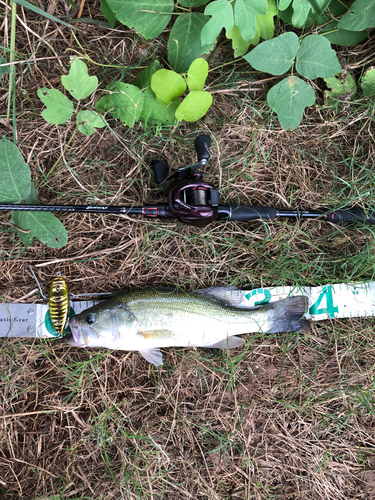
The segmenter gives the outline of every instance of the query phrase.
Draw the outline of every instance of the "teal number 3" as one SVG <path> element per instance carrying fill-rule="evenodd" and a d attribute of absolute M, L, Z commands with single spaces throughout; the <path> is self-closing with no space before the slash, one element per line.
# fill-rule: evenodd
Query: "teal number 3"
<path fill-rule="evenodd" d="M 333 295 L 331 286 L 324 286 L 317 300 L 310 308 L 309 313 L 312 315 L 328 314 L 332 319 L 337 311 L 338 314 L 338 306 L 334 306 L 333 301 Z M 324 309 L 323 307 L 319 308 L 320 305 L 323 298 L 327 299 L 326 300 L 326 306 Z"/>

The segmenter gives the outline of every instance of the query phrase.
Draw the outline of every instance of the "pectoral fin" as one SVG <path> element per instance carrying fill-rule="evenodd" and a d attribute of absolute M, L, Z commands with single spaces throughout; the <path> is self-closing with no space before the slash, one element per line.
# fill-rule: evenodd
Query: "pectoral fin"
<path fill-rule="evenodd" d="M 139 351 L 142 356 L 148 361 L 156 366 L 159 366 L 163 364 L 162 354 L 158 348 L 151 348 L 149 349 L 145 349 L 141 351 Z"/>
<path fill-rule="evenodd" d="M 227 338 L 213 344 L 201 346 L 201 347 L 212 348 L 216 348 L 225 350 L 225 349 L 229 348 L 229 349 L 238 347 L 242 346 L 245 342 L 245 340 L 241 338 L 234 336 L 232 336 Z"/>
<path fill-rule="evenodd" d="M 166 339 L 171 338 L 175 336 L 175 332 L 165 329 L 161 329 L 163 330 L 157 330 L 141 331 L 137 332 L 145 338 L 143 339 Z"/>

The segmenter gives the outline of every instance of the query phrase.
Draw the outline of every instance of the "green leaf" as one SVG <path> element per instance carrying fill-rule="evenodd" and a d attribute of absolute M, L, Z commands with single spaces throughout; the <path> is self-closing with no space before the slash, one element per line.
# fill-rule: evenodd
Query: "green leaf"
<path fill-rule="evenodd" d="M 332 77 L 324 79 L 327 85 L 331 90 L 325 92 L 324 97 L 326 106 L 331 109 L 337 109 L 341 101 L 346 97 L 350 98 L 354 96 L 356 92 L 356 83 L 354 79 L 350 73 L 346 73 L 346 75 L 340 75 L 340 78 Z"/>
<path fill-rule="evenodd" d="M 291 22 L 293 26 L 299 28 L 303 26 L 308 26 L 314 22 L 321 14 L 329 4 L 331 0 L 293 0 L 293 13 L 292 17 Z"/>
<path fill-rule="evenodd" d="M 250 42 L 254 37 L 256 33 L 256 15 L 265 15 L 267 11 L 267 0 L 236 0 L 234 8 L 234 21 L 236 25 L 240 30 L 242 38 L 246 41 Z"/>
<path fill-rule="evenodd" d="M 88 69 L 85 63 L 81 60 L 75 57 L 71 63 L 70 71 L 68 75 L 64 75 L 60 78 L 64 87 L 75 99 L 79 100 L 89 96 L 97 88 L 98 84 L 98 80 L 96 76 L 89 77 L 88 73 Z"/>
<path fill-rule="evenodd" d="M 5 74 L 11 73 L 10 72 L 10 68 L 8 64 L 7 66 L 7 61 L 1 54 L 0 56 L 0 77 Z"/>
<path fill-rule="evenodd" d="M 42 236 L 42 242 L 53 248 L 61 247 L 65 245 L 68 239 L 68 235 L 61 223 L 52 213 L 34 212 L 22 212 L 14 211 L 11 218 L 11 222 L 16 226 L 15 230 L 24 244 L 28 245 L 32 243 L 34 237 Z M 22 203 L 29 204 L 40 204 L 34 184 L 32 182 L 29 195 L 21 201 Z M 17 227 L 30 232 L 27 233 L 17 231 Z M 46 229 L 42 229 L 42 227 L 47 227 Z"/>
<path fill-rule="evenodd" d="M 178 2 L 181 6 L 188 7 L 197 7 L 202 6 L 207 4 L 210 0 L 179 0 L 179 2 Z"/>
<path fill-rule="evenodd" d="M 23 160 L 22 156 L 16 145 L 7 139 L 3 138 L 0 141 L 0 203 L 19 203 L 29 195 L 31 187 L 31 176 L 29 167 Z"/>
<path fill-rule="evenodd" d="M 144 103 L 141 116 L 141 120 L 145 123 L 158 124 L 174 125 L 175 121 L 175 112 L 178 107 L 180 103 L 178 99 L 174 101 L 167 105 L 161 101 L 157 99 L 154 93 L 151 88 L 147 88 L 143 91 L 144 99 Z"/>
<path fill-rule="evenodd" d="M 285 10 L 279 10 L 278 13 L 279 17 L 286 23 L 291 24 L 296 27 L 308 27 L 315 21 L 322 16 L 325 10 L 335 0 L 293 0 L 293 6 L 289 5 Z"/>
<path fill-rule="evenodd" d="M 257 40 L 252 39 L 250 43 L 256 46 L 259 42 L 259 38 L 266 40 L 273 38 L 274 34 L 275 27 L 273 17 L 276 16 L 277 12 L 276 4 L 275 0 L 268 0 L 268 6 L 266 14 L 262 15 L 256 16 L 256 36 L 259 35 Z"/>
<path fill-rule="evenodd" d="M 133 84 L 142 90 L 146 88 L 151 86 L 151 78 L 154 73 L 160 69 L 160 63 L 158 60 L 154 60 L 151 64 L 139 73 L 137 77 L 134 81 Z"/>
<path fill-rule="evenodd" d="M 22 242 L 27 245 L 30 245 L 35 237 L 39 239 L 42 243 L 46 244 L 51 248 L 60 248 L 66 245 L 68 238 L 68 233 L 60 221 L 51 212 L 30 212 L 16 211 L 12 213 L 11 222 L 17 227 L 25 231 L 30 231 L 27 233 L 17 231 L 19 237 Z"/>
<path fill-rule="evenodd" d="M 46 109 L 40 115 L 48 122 L 52 124 L 60 124 L 64 123 L 69 120 L 73 112 L 73 103 L 63 94 L 59 90 L 55 89 L 48 89 L 44 87 L 37 90 L 37 95 L 46 106 Z"/>
<path fill-rule="evenodd" d="M 148 39 L 157 37 L 165 29 L 169 22 L 174 9 L 174 0 L 106 0 L 117 20 L 126 25 L 130 28 L 134 28 L 137 33 Z"/>
<path fill-rule="evenodd" d="M 260 38 L 268 40 L 274 37 L 274 22 L 273 18 L 277 12 L 275 0 L 268 0 L 268 8 L 265 15 L 257 15 L 255 19 L 255 26 L 256 28 L 255 35 L 250 42 L 246 42 L 242 37 L 239 29 L 235 24 L 231 31 L 226 33 L 226 37 L 232 40 L 232 47 L 234 51 L 234 56 L 236 57 L 244 55 L 247 51 L 250 45 L 258 45 Z"/>
<path fill-rule="evenodd" d="M 165 69 L 161 69 L 154 74 L 151 79 L 151 88 L 155 94 L 157 98 L 166 104 L 170 104 L 174 100 L 186 91 L 186 84 L 184 78 L 180 75 L 172 71 Z"/>
<path fill-rule="evenodd" d="M 187 76 L 187 81 L 188 87 L 190 91 L 199 91 L 203 90 L 205 82 L 207 78 L 208 74 L 208 65 L 207 61 L 202 58 L 199 58 L 192 62 L 189 68 Z"/>
<path fill-rule="evenodd" d="M 348 8 L 342 0 L 331 0 L 331 1 L 329 5 L 329 13 L 334 17 L 339 17 L 343 15 L 343 14 L 347 12 Z"/>
<path fill-rule="evenodd" d="M 113 29 L 116 23 L 116 18 L 113 13 L 107 2 L 107 0 L 100 0 L 101 4 L 101 12 Z"/>
<path fill-rule="evenodd" d="M 344 29 L 351 31 L 361 31 L 370 28 L 375 27 L 375 4 L 374 0 L 356 0 L 351 6 L 348 13 L 343 16 L 339 22 L 338 25 L 339 28 Z"/>
<path fill-rule="evenodd" d="M 143 104 L 143 95 L 141 90 L 136 86 L 120 82 L 116 82 L 109 86 L 110 94 L 101 98 L 95 105 L 95 108 L 100 111 L 108 111 L 113 117 L 121 120 L 123 124 L 132 128 L 141 115 Z"/>
<path fill-rule="evenodd" d="M 312 8 L 312 6 L 309 0 L 293 0 L 293 8 L 292 25 L 295 27 L 302 27 L 306 22 L 309 13 Z"/>
<path fill-rule="evenodd" d="M 200 13 L 189 13 L 178 16 L 171 30 L 168 41 L 168 60 L 170 65 L 176 72 L 180 73 L 187 70 L 192 62 L 197 58 L 204 54 L 209 52 L 213 48 L 213 44 L 205 45 L 201 46 L 201 31 L 210 18 Z"/>
<path fill-rule="evenodd" d="M 184 120 L 188 122 L 194 122 L 198 120 L 204 116 L 207 112 L 212 103 L 212 97 L 210 93 L 205 91 L 191 91 L 185 98 L 181 103 L 177 109 L 175 115 L 178 121 Z"/>
<path fill-rule="evenodd" d="M 352 46 L 357 44 L 366 39 L 368 35 L 368 31 L 350 31 L 337 28 L 338 23 L 335 19 L 324 26 L 320 30 L 320 34 L 324 36 L 332 44 L 343 46 Z"/>
<path fill-rule="evenodd" d="M 307 83 L 295 76 L 289 76 L 270 89 L 267 96 L 267 101 L 270 107 L 277 113 L 279 121 L 283 129 L 288 130 L 292 130 L 296 129 L 302 120 L 303 114 L 305 108 L 314 104 L 315 100 L 315 95 L 313 89 Z"/>
<path fill-rule="evenodd" d="M 99 114 L 91 110 L 83 110 L 78 113 L 76 118 L 76 122 L 78 130 L 84 135 L 89 136 L 96 132 L 95 128 L 102 128 L 107 124 L 103 117 Z"/>
<path fill-rule="evenodd" d="M 279 10 L 282 11 L 287 9 L 292 2 L 292 0 L 279 0 L 278 7 Z"/>
<path fill-rule="evenodd" d="M 336 52 L 332 49 L 329 41 L 324 37 L 320 35 L 309 35 L 303 39 L 298 50 L 296 58 L 297 59 L 296 66 L 297 72 L 306 78 L 311 79 L 320 77 L 325 78 L 330 77 L 342 72 L 342 69 L 337 57 Z"/>
<path fill-rule="evenodd" d="M 375 67 L 370 67 L 366 72 L 361 78 L 360 81 L 361 88 L 364 96 L 375 96 Z"/>
<path fill-rule="evenodd" d="M 30 191 L 27 197 L 21 200 L 21 203 L 26 204 L 40 204 L 40 200 L 38 198 L 38 194 L 34 184 L 31 181 L 30 190 Z"/>
<path fill-rule="evenodd" d="M 288 32 L 270 40 L 261 43 L 243 58 L 254 68 L 259 71 L 270 73 L 274 75 L 281 75 L 290 69 L 298 50 L 299 45 L 298 36 L 292 32 Z"/>
<path fill-rule="evenodd" d="M 231 30 L 226 32 L 226 38 L 232 40 L 232 48 L 234 51 L 234 56 L 237 57 L 244 55 L 247 51 L 250 45 L 250 43 L 245 41 L 242 37 L 239 28 L 234 24 L 232 29 Z M 259 38 L 258 36 L 258 42 L 256 43 L 259 43 Z M 256 32 L 255 39 L 257 35 L 257 33 Z"/>
<path fill-rule="evenodd" d="M 208 5 L 205 9 L 204 14 L 208 16 L 212 16 L 210 20 L 204 26 L 201 33 L 201 44 L 204 45 L 210 44 L 215 42 L 222 29 L 225 28 L 227 32 L 233 28 L 234 22 L 233 9 L 231 3 L 226 0 L 215 0 Z"/>

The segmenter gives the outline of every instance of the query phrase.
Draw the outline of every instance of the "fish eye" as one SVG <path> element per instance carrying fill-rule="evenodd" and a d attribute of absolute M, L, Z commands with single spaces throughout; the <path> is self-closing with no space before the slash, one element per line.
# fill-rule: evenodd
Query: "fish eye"
<path fill-rule="evenodd" d="M 93 314 L 91 314 L 87 316 L 86 321 L 89 325 L 93 324 L 95 322 L 95 318 Z"/>

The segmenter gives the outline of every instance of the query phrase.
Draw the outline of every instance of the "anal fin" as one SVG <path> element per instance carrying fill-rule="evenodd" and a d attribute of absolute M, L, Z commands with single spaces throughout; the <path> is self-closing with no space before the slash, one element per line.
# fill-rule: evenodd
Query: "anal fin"
<path fill-rule="evenodd" d="M 245 342 L 245 340 L 239 337 L 233 336 L 231 336 L 213 344 L 201 346 L 201 347 L 212 348 L 216 348 L 224 350 L 233 348 L 236 348 L 242 346 Z"/>
<path fill-rule="evenodd" d="M 156 366 L 159 366 L 163 364 L 163 361 L 162 354 L 158 348 L 148 348 L 150 349 L 146 349 L 139 351 L 142 356 L 148 361 Z"/>

